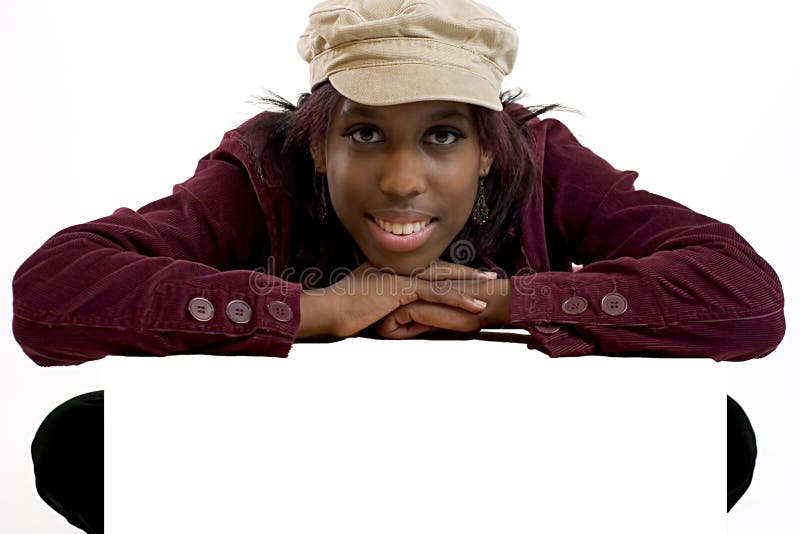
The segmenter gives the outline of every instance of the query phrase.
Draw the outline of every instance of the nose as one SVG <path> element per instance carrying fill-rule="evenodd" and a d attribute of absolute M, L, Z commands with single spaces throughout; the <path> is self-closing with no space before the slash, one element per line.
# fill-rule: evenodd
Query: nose
<path fill-rule="evenodd" d="M 379 182 L 380 189 L 387 195 L 403 197 L 414 196 L 425 192 L 427 185 L 424 166 L 417 155 L 413 153 L 413 149 L 399 149 L 386 158 L 386 168 Z"/>

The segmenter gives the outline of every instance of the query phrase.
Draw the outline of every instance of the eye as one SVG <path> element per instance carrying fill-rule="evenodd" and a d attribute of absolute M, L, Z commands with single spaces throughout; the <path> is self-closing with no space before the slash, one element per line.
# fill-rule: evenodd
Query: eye
<path fill-rule="evenodd" d="M 456 144 L 463 136 L 456 132 L 446 129 L 440 129 L 435 131 L 430 135 L 433 135 L 435 139 L 440 140 L 446 140 L 449 138 L 446 136 L 453 136 L 454 140 L 450 143 L 433 143 L 436 144 L 449 145 Z M 442 135 L 444 136 L 442 139 Z"/>
<path fill-rule="evenodd" d="M 431 137 L 437 141 L 447 141 L 452 135 L 452 142 L 433 142 L 432 144 L 438 146 L 451 146 L 456 144 L 465 137 L 460 131 L 448 128 L 439 128 L 430 132 L 426 137 Z M 344 136 L 349 138 L 358 144 L 374 144 L 378 142 L 375 138 L 376 129 L 368 126 L 361 126 L 348 131 Z"/>
<path fill-rule="evenodd" d="M 375 129 L 370 127 L 362 127 L 355 129 L 351 130 L 345 135 L 360 144 L 372 144 L 374 137 Z M 355 135 L 363 132 L 367 132 L 371 134 L 369 135 L 360 137 L 362 140 L 355 139 Z"/>

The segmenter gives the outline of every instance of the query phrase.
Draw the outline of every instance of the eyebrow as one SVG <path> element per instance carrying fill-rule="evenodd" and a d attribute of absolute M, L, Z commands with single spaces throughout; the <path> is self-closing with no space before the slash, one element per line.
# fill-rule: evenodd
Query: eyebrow
<path fill-rule="evenodd" d="M 448 118 L 460 118 L 468 122 L 472 119 L 461 111 L 455 108 L 443 108 L 428 114 L 425 118 L 430 121 L 442 120 Z M 342 118 L 351 118 L 357 116 L 368 118 L 380 118 L 382 113 L 376 111 L 372 108 L 357 106 L 352 106 L 342 112 Z"/>

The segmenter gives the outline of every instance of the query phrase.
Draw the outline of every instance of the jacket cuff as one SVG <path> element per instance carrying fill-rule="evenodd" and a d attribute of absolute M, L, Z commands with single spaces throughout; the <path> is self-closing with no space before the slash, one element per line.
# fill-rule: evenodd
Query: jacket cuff
<path fill-rule="evenodd" d="M 664 326 L 663 315 L 655 300 L 652 282 L 641 274 L 573 272 L 552 271 L 525 275 L 515 275 L 510 278 L 510 325 L 527 329 L 533 338 L 527 348 L 540 350 L 552 357 L 577 356 L 601 354 L 595 339 L 586 335 L 588 329 L 577 329 L 573 325 Z"/>
<path fill-rule="evenodd" d="M 299 327 L 301 284 L 288 281 L 256 271 L 241 270 L 224 272 L 191 280 L 163 281 L 155 287 L 149 318 L 144 326 L 146 330 L 190 334 L 211 334 L 213 339 L 226 338 L 225 353 L 258 354 L 287 357 Z"/>
<path fill-rule="evenodd" d="M 511 324 L 524 326 L 548 323 L 632 326 L 661 326 L 665 324 L 662 309 L 658 306 L 652 281 L 635 270 L 630 274 L 623 272 L 615 273 L 567 272 L 553 271 L 511 277 L 510 316 Z"/>

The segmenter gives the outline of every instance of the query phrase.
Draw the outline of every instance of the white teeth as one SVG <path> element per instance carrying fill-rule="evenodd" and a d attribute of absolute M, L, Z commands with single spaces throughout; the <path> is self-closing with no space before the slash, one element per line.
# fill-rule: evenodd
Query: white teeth
<path fill-rule="evenodd" d="M 412 223 L 392 223 L 381 219 L 375 216 L 375 220 L 382 229 L 396 235 L 407 235 L 421 230 L 430 224 L 430 220 L 426 221 L 419 221 Z"/>

